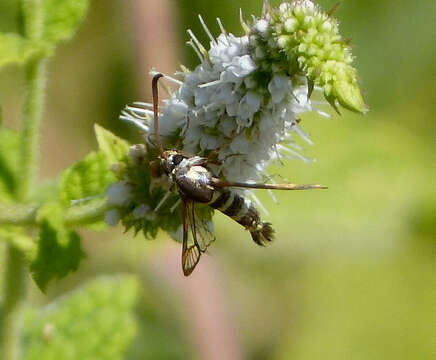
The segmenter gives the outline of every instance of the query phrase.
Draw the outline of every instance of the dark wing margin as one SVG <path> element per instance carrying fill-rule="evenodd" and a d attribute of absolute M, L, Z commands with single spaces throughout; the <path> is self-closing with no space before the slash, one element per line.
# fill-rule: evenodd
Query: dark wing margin
<path fill-rule="evenodd" d="M 185 276 L 189 276 L 192 272 L 198 263 L 201 255 L 201 252 L 195 238 L 195 230 L 193 230 L 193 243 L 188 244 L 189 230 L 189 217 L 190 210 L 193 206 L 193 201 L 184 199 L 182 201 L 183 232 L 182 258 L 182 269 Z"/>

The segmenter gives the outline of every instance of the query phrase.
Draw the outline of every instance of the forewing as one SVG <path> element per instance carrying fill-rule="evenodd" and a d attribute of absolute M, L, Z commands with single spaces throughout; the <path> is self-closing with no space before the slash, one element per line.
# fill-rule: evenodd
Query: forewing
<path fill-rule="evenodd" d="M 319 184 L 275 184 L 253 183 L 231 182 L 227 181 L 217 178 L 211 178 L 211 185 L 218 188 L 232 187 L 243 188 L 261 189 L 278 190 L 300 190 L 321 189 L 327 189 L 327 187 Z"/>
<path fill-rule="evenodd" d="M 189 214 L 193 208 L 193 201 L 187 200 L 183 200 L 182 203 L 183 230 L 182 260 L 182 267 L 184 275 L 186 276 L 190 275 L 199 261 L 201 254 L 200 248 L 196 241 L 195 234 L 193 231 L 193 236 L 190 240 L 189 233 L 189 229 L 190 225 L 189 220 Z"/>
<path fill-rule="evenodd" d="M 188 207 L 189 221 L 193 238 L 195 244 L 197 244 L 201 252 L 205 252 L 208 247 L 215 239 L 213 224 L 211 220 L 208 216 L 203 215 L 203 213 L 198 211 L 196 207 L 194 202 L 191 202 L 191 205 Z"/>
<path fill-rule="evenodd" d="M 199 261 L 201 254 L 200 250 L 199 250 L 198 246 L 195 245 L 190 247 L 185 251 L 183 252 L 182 257 L 182 267 L 184 275 L 186 276 L 190 275 L 195 268 Z"/>

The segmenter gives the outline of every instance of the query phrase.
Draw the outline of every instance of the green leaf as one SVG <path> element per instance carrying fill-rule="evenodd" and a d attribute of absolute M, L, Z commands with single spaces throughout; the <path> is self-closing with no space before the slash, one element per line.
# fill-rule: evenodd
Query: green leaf
<path fill-rule="evenodd" d="M 117 277 L 102 277 L 87 284 L 83 287 L 55 301 L 36 313 L 35 311 L 29 312 L 24 341 L 24 360 L 78 360 L 121 360 L 126 349 L 132 340 L 136 332 L 136 324 L 132 309 L 138 295 L 139 285 L 136 279 L 131 276 L 119 276 Z"/>
<path fill-rule="evenodd" d="M 33 253 L 35 248 L 35 243 L 32 238 L 27 235 L 24 229 L 16 226 L 2 226 L 0 229 L 0 240 L 4 240 L 13 245 L 19 249 L 24 253 L 29 255 Z"/>
<path fill-rule="evenodd" d="M 84 199 L 104 194 L 106 187 L 110 184 L 116 181 L 115 176 L 110 169 L 110 165 L 105 154 L 101 152 L 91 152 L 82 160 L 76 163 L 64 171 L 61 177 L 60 188 L 60 199 L 65 206 L 71 206 L 71 201 Z"/>
<path fill-rule="evenodd" d="M 43 34 L 42 39 L 51 44 L 55 44 L 61 41 L 69 40 L 74 34 L 86 14 L 88 7 L 88 0 L 44 0 L 44 15 L 45 17 Z"/>
<path fill-rule="evenodd" d="M 35 186 L 35 190 L 31 197 L 32 202 L 39 204 L 43 204 L 50 201 L 55 201 L 58 199 L 59 179 L 58 177 L 55 178 L 45 179 L 41 181 Z"/>
<path fill-rule="evenodd" d="M 80 243 L 80 237 L 76 232 L 68 230 L 64 225 L 63 220 L 64 217 L 61 205 L 57 203 L 48 203 L 38 211 L 37 220 L 40 225 L 40 232 L 36 250 L 31 259 L 31 264 L 30 268 L 33 278 L 40 289 L 44 291 L 51 280 L 64 277 L 72 271 L 76 271 L 80 262 L 85 256 Z"/>
<path fill-rule="evenodd" d="M 43 55 L 43 47 L 38 45 L 37 43 L 33 42 L 22 37 L 17 34 L 9 33 L 0 33 L 0 68 L 7 65 L 13 64 L 17 64 L 21 65 L 33 58 L 39 56 Z"/>
<path fill-rule="evenodd" d="M 129 150 L 129 143 L 115 135 L 106 129 L 95 123 L 94 127 L 98 144 L 101 151 L 106 155 L 108 159 L 110 164 L 117 163 L 125 158 Z"/>
<path fill-rule="evenodd" d="M 11 201 L 17 190 L 17 181 L 18 161 L 20 141 L 19 136 L 16 132 L 0 127 L 0 200 L 4 202 Z"/>

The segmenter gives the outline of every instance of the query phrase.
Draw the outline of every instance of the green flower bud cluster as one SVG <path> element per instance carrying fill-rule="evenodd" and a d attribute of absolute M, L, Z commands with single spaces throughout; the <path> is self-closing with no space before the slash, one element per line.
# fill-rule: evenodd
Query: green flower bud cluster
<path fill-rule="evenodd" d="M 119 181 L 108 188 L 107 193 L 109 201 L 117 205 L 113 211 L 116 215 L 116 223 L 120 220 L 127 231 L 133 229 L 135 234 L 142 230 L 146 238 L 155 238 L 159 227 L 166 231 L 175 231 L 181 223 L 181 214 L 179 209 L 175 209 L 171 212 L 171 204 L 174 204 L 178 197 L 174 194 L 171 194 L 169 199 L 159 209 L 159 211 L 153 211 L 158 207 L 159 203 L 168 190 L 168 184 L 164 182 L 160 183 L 153 181 L 152 176 L 159 177 L 159 174 L 153 174 L 153 161 L 159 161 L 156 154 L 151 155 L 151 151 L 148 150 L 144 144 L 131 145 L 128 155 L 125 161 L 113 165 L 112 170 Z M 155 169 L 161 171 L 161 167 L 156 164 Z M 115 196 L 111 195 L 115 192 Z M 111 200 L 114 196 L 115 200 Z"/>
<path fill-rule="evenodd" d="M 361 113 L 365 113 L 367 109 L 359 89 L 356 69 L 352 66 L 353 58 L 348 42 L 340 37 L 338 22 L 327 14 L 321 11 L 319 7 L 309 0 L 294 0 L 290 2 L 284 2 L 277 8 L 270 8 L 266 10 L 262 19 L 257 22 L 261 25 L 252 27 L 252 32 L 250 36 L 250 44 L 257 49 L 260 70 L 270 67 L 286 71 L 290 76 L 299 75 L 307 77 L 309 85 L 309 96 L 314 86 L 322 88 L 327 101 L 338 111 L 337 103 L 350 110 Z M 262 20 L 269 25 L 262 26 Z"/>
<path fill-rule="evenodd" d="M 162 168 L 156 150 L 141 144 L 131 145 L 126 159 L 113 165 L 112 170 L 119 181 L 107 188 L 108 201 L 116 207 L 106 213 L 106 222 L 114 226 L 120 220 L 127 232 L 132 228 L 135 234 L 142 231 L 146 238 L 155 238 L 159 229 L 167 232 L 177 240 L 181 240 L 177 233 L 182 223 L 182 217 L 180 203 L 180 196 L 171 190 L 167 175 L 162 173 Z M 199 211 L 207 211 L 207 218 L 212 218 L 213 210 L 207 206 L 197 205 Z"/>

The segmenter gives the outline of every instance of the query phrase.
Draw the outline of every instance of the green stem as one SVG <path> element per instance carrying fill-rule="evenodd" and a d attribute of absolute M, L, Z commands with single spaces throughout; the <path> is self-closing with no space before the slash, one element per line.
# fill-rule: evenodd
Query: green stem
<path fill-rule="evenodd" d="M 26 276 L 25 260 L 22 252 L 12 245 L 8 245 L 7 252 L 7 260 L 5 273 L 4 294 L 4 298 L 2 311 L 3 315 L 1 327 L 2 353 L 2 359 L 6 360 L 19 359 L 19 354 L 20 327 L 21 323 L 20 315 L 21 311 L 21 306 L 25 298 Z"/>
<path fill-rule="evenodd" d="M 104 219 L 104 214 L 115 206 L 108 204 L 107 199 L 100 199 L 89 204 L 78 205 L 72 206 L 66 210 L 65 215 L 65 224 L 70 227 L 77 227 L 84 226 L 89 224 L 93 224 Z"/>
<path fill-rule="evenodd" d="M 65 210 L 65 225 L 72 227 L 83 226 L 94 223 L 98 221 L 103 220 L 105 212 L 114 207 L 109 205 L 105 199 L 98 200 L 95 200 L 88 204 L 75 205 Z M 38 207 L 30 204 L 0 204 L 0 225 L 37 226 L 37 219 L 36 219 Z"/>
<path fill-rule="evenodd" d="M 33 205 L 27 204 L 23 204 L 14 203 L 10 204 L 0 204 L 0 225 L 6 225 L 27 226 L 31 225 L 36 224 L 36 214 L 38 207 Z"/>
<path fill-rule="evenodd" d="M 38 58 L 25 65 L 25 97 L 22 116 L 22 136 L 20 164 L 21 166 L 18 187 L 17 200 L 25 202 L 29 201 L 33 184 L 36 182 L 39 156 L 39 141 L 46 81 L 46 59 Z M 6 264 L 4 284 L 5 288 L 3 304 L 3 315 L 4 319 L 0 325 L 0 340 L 3 353 L 1 359 L 6 360 L 16 360 L 19 356 L 20 329 L 21 323 L 21 308 L 26 296 L 27 276 L 23 253 L 12 244 L 8 244 L 6 255 Z M 42 35 L 44 15 L 43 0 L 23 0 L 26 35 L 29 40 L 39 41 Z"/>
<path fill-rule="evenodd" d="M 37 179 L 37 174 L 39 159 L 39 148 L 40 130 L 42 118 L 42 113 L 44 101 L 44 91 L 46 83 L 46 71 L 47 59 L 36 59 L 25 66 L 26 86 L 26 98 L 23 110 L 22 139 L 21 152 L 20 156 L 21 164 L 18 197 L 19 201 L 28 201 L 31 195 L 32 185 Z"/>
<path fill-rule="evenodd" d="M 19 187 L 17 197 L 19 201 L 28 201 L 31 194 L 32 186 L 37 179 L 37 172 L 39 160 L 39 147 L 40 131 L 44 102 L 44 93 L 46 85 L 46 74 L 47 60 L 44 58 L 35 58 L 25 65 L 25 100 L 23 105 L 22 120 L 22 125 L 20 157 L 20 170 Z M 44 11 L 44 0 L 22 0 L 23 6 L 23 12 L 25 19 L 25 31 L 27 39 L 39 42 L 43 33 Z"/>

